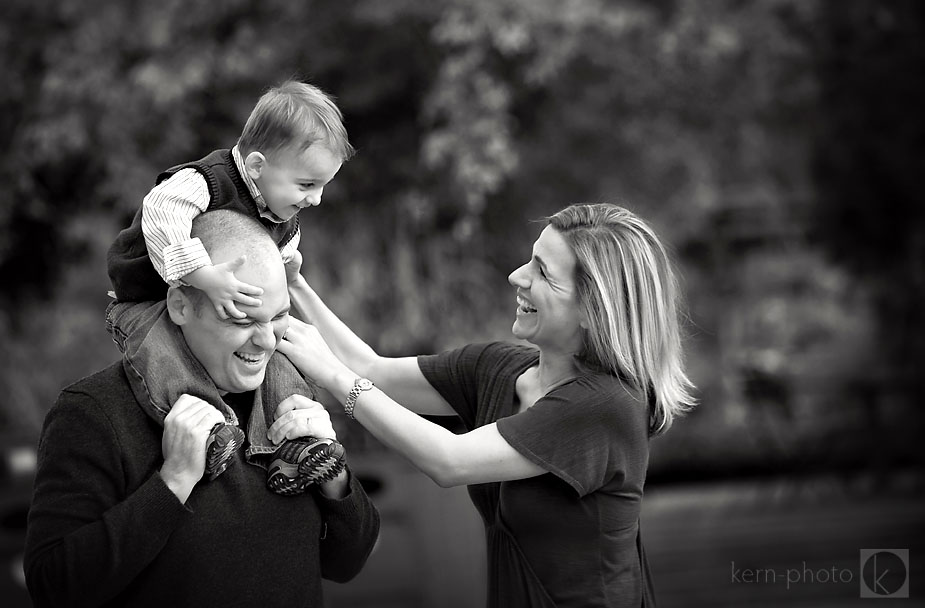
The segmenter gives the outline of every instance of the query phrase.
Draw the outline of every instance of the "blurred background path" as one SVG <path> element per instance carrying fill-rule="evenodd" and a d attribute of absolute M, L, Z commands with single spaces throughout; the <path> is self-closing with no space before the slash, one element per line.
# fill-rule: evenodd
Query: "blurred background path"
<path fill-rule="evenodd" d="M 643 513 L 643 532 L 660 608 L 711 608 L 756 607 L 830 608 L 846 606 L 925 606 L 925 580 L 921 573 L 925 544 L 925 489 L 911 472 L 898 472 L 889 479 L 842 475 L 726 481 L 649 487 Z M 479 608 L 485 601 L 483 528 L 464 488 L 441 489 L 398 457 L 382 454 L 375 458 L 352 458 L 352 466 L 364 481 L 383 515 L 380 540 L 364 571 L 348 585 L 326 582 L 327 608 Z M 23 482 L 0 494 L 0 597 L 5 608 L 24 608 L 31 605 L 22 583 L 20 562 L 29 489 Z M 911 560 L 910 599 L 860 599 L 860 551 L 864 549 L 909 549 Z M 748 583 L 746 569 L 757 572 Z"/>
<path fill-rule="evenodd" d="M 758 608 L 789 607 L 822 608 L 849 606 L 882 606 L 886 599 L 860 599 L 860 549 L 909 549 L 912 562 L 910 600 L 890 600 L 889 605 L 925 606 L 925 579 L 921 572 L 925 546 L 925 493 L 921 487 L 904 487 L 901 475 L 898 487 L 868 479 L 847 479 L 836 475 L 805 479 L 779 479 L 690 485 L 654 489 L 648 493 L 643 525 L 660 608 L 753 606 Z M 742 575 L 745 570 L 756 571 L 753 576 Z"/>
<path fill-rule="evenodd" d="M 644 508 L 643 534 L 661 608 L 731 608 L 740 606 L 814 608 L 882 605 L 883 599 L 861 599 L 861 549 L 907 549 L 911 554 L 910 599 L 890 599 L 890 606 L 925 606 L 925 579 L 921 574 L 921 556 L 925 554 L 925 490 L 914 473 L 906 471 L 881 480 L 862 475 L 835 475 L 678 484 L 649 488 Z M 484 558 L 483 529 L 463 489 L 442 490 L 408 467 L 402 476 L 378 478 L 383 483 L 375 497 L 384 515 L 381 541 L 363 574 L 347 585 L 328 585 L 330 607 L 425 608 L 463 608 L 484 606 Z M 394 470 L 397 463 L 379 461 L 379 471 Z M 370 475 L 377 467 L 358 469 Z M 757 576 L 742 575 L 745 570 L 755 571 Z"/>

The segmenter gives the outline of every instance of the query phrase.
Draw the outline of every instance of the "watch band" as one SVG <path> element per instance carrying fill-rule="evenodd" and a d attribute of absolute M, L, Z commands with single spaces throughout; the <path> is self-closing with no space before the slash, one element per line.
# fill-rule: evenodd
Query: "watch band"
<path fill-rule="evenodd" d="M 361 392 L 367 391 L 373 388 L 373 383 L 369 380 L 365 378 L 357 378 L 354 383 L 345 400 L 344 409 L 346 415 L 351 419 L 355 420 L 354 413 L 356 402 Z"/>

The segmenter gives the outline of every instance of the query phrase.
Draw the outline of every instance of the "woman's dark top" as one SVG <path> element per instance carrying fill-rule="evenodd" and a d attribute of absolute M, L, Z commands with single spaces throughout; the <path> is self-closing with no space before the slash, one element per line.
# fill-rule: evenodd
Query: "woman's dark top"
<path fill-rule="evenodd" d="M 520 414 L 515 380 L 538 361 L 538 350 L 500 342 L 466 347 L 436 355 L 418 357 L 419 366 L 427 379 L 455 409 L 469 430 L 495 422 L 503 438 L 525 457 L 547 470 L 547 474 L 520 480 L 470 485 L 469 492 L 486 525 L 488 560 L 488 608 L 547 607 L 605 607 L 654 606 L 654 597 L 639 531 L 639 517 L 648 457 L 648 410 L 644 398 L 613 375 L 589 372 L 556 388 Z"/>

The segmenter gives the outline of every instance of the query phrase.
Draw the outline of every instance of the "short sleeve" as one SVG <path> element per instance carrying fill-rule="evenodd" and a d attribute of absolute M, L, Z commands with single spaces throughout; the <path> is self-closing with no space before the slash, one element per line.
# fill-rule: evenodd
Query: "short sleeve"
<path fill-rule="evenodd" d="M 476 425 L 478 394 L 478 385 L 477 370 L 483 354 L 490 344 L 472 344 L 461 348 L 434 355 L 422 355 L 418 357 L 418 364 L 423 374 L 428 381 L 454 409 L 460 417 L 467 429 L 473 429 Z"/>
<path fill-rule="evenodd" d="M 629 473 L 633 478 L 640 469 L 644 471 L 648 457 L 647 416 L 644 402 L 625 389 L 615 377 L 598 375 L 583 377 L 553 391 L 524 412 L 498 420 L 497 427 L 502 437 L 524 456 L 568 483 L 581 497 L 614 482 L 620 486 Z"/>

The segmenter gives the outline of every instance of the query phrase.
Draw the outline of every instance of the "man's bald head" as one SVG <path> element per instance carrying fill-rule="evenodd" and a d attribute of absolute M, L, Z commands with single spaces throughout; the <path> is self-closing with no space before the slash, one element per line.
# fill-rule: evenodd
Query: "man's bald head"
<path fill-rule="evenodd" d="M 226 210 L 216 210 L 201 214 L 192 220 L 191 237 L 199 238 L 214 265 L 231 262 L 243 256 L 246 258 L 244 264 L 234 272 L 235 277 L 242 282 L 267 289 L 267 284 L 281 281 L 285 284 L 285 270 L 279 250 L 266 228 L 254 218 L 236 211 Z M 179 288 L 189 299 L 198 314 L 204 305 L 208 305 L 208 298 L 204 292 L 192 286 L 183 286 Z"/>
<path fill-rule="evenodd" d="M 213 307 L 205 293 L 193 287 L 170 287 L 167 297 L 167 310 L 173 323 L 179 327 L 192 354 L 204 368 L 221 392 L 239 393 L 254 390 L 263 382 L 267 364 L 288 326 L 290 304 L 285 270 L 281 255 L 269 233 L 258 221 L 248 216 L 229 211 L 212 211 L 200 215 L 193 222 L 191 234 L 201 240 L 215 267 L 222 273 L 232 271 L 236 280 L 261 289 L 256 305 L 236 302 L 236 307 L 245 316 L 227 318 Z M 242 264 L 230 264 L 243 256 L 247 260 Z M 232 281 L 228 284 L 235 289 L 241 288 Z"/>
<path fill-rule="evenodd" d="M 199 238 L 212 260 L 213 265 L 231 261 L 243 255 L 247 257 L 247 265 L 273 265 L 282 263 L 281 255 L 269 232 L 253 217 L 232 210 L 217 210 L 198 215 L 192 222 L 191 236 Z"/>

